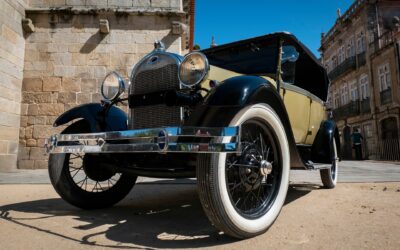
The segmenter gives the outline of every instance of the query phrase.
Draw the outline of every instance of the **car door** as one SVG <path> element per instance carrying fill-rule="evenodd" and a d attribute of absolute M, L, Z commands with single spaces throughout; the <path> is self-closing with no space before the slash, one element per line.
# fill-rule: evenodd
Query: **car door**
<path fill-rule="evenodd" d="M 310 112 L 311 106 L 310 99 L 304 90 L 292 84 L 287 83 L 283 83 L 282 86 L 284 103 L 288 114 L 292 130 L 295 138 L 296 144 L 306 144 L 307 138 L 310 122 Z"/>

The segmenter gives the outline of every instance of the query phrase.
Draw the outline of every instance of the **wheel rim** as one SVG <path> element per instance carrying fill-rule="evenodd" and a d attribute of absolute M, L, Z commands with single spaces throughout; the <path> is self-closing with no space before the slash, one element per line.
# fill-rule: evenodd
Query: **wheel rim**
<path fill-rule="evenodd" d="M 332 148 L 333 146 L 333 151 L 331 171 L 331 177 L 333 181 L 336 181 L 337 175 L 337 170 L 338 160 L 336 144 L 335 139 L 333 139 Z"/>
<path fill-rule="evenodd" d="M 67 164 L 66 169 L 69 174 L 67 175 L 70 179 L 75 185 L 77 187 L 82 190 L 86 192 L 93 193 L 99 193 L 104 192 L 109 190 L 117 184 L 121 177 L 121 173 L 113 173 L 111 177 L 106 179 L 102 178 L 99 180 L 92 179 L 85 170 L 85 156 L 82 154 L 74 153 L 72 154 L 66 154 L 66 158 L 65 163 Z"/>
<path fill-rule="evenodd" d="M 276 136 L 271 128 L 258 120 L 254 119 L 246 121 L 242 125 L 242 135 L 241 139 L 242 153 L 239 157 L 235 154 L 228 154 L 226 160 L 226 183 L 229 196 L 232 204 L 236 211 L 245 218 L 254 219 L 260 218 L 267 213 L 273 204 L 278 193 L 282 174 L 281 158 L 279 146 L 277 142 Z"/>

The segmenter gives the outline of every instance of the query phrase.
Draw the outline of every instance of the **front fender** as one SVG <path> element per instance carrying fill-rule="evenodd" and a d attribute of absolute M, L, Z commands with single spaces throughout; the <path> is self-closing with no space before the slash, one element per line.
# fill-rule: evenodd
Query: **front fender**
<path fill-rule="evenodd" d="M 284 104 L 274 85 L 264 78 L 256 76 L 239 76 L 228 79 L 220 85 L 213 89 L 200 105 L 198 105 L 185 125 L 191 126 L 220 127 L 228 126 L 230 122 L 239 111 L 245 107 L 255 104 L 262 103 L 269 105 L 276 113 L 279 117 L 285 129 L 290 150 L 291 164 L 292 168 L 306 168 L 306 167 L 298 152 L 287 112 Z"/>
<path fill-rule="evenodd" d="M 311 156 L 313 162 L 324 163 L 332 163 L 331 154 L 332 140 L 336 140 L 337 152 L 340 153 L 340 140 L 338 130 L 336 124 L 333 120 L 324 120 L 321 124 L 311 149 Z"/>
<path fill-rule="evenodd" d="M 73 120 L 77 119 L 81 119 L 85 120 L 90 127 L 90 132 L 122 131 L 127 129 L 127 115 L 120 109 L 114 106 L 113 105 L 106 114 L 102 105 L 98 103 L 91 103 L 89 104 L 84 104 L 73 108 L 65 112 L 56 119 L 53 125 L 55 127 L 63 125 Z"/>

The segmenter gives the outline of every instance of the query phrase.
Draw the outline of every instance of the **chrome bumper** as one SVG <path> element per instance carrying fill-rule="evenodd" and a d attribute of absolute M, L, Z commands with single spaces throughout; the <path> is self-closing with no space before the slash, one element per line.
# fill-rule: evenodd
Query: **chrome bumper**
<path fill-rule="evenodd" d="M 55 134 L 45 141 L 45 146 L 47 153 L 145 153 L 167 153 L 171 152 L 184 153 L 216 153 L 225 152 L 240 153 L 240 127 L 207 128 L 203 127 L 168 127 L 164 128 L 145 129 L 81 134 Z"/>

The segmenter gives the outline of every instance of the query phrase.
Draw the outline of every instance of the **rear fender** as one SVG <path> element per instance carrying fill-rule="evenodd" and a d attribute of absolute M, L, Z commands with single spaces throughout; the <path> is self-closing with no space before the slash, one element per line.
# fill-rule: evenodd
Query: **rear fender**
<path fill-rule="evenodd" d="M 104 108 L 101 104 L 95 103 L 91 103 L 89 104 L 84 104 L 73 108 L 67 111 L 58 117 L 55 121 L 53 125 L 55 127 L 63 125 L 67 123 L 76 119 L 83 119 L 87 124 L 90 128 L 90 132 L 122 131 L 127 129 L 127 115 L 120 109 L 114 106 L 112 106 L 106 113 Z"/>
<path fill-rule="evenodd" d="M 332 140 L 335 140 L 338 154 L 340 153 L 340 140 L 338 130 L 336 124 L 333 120 L 324 120 L 321 124 L 311 149 L 311 161 L 319 163 L 332 163 L 331 154 Z"/>

